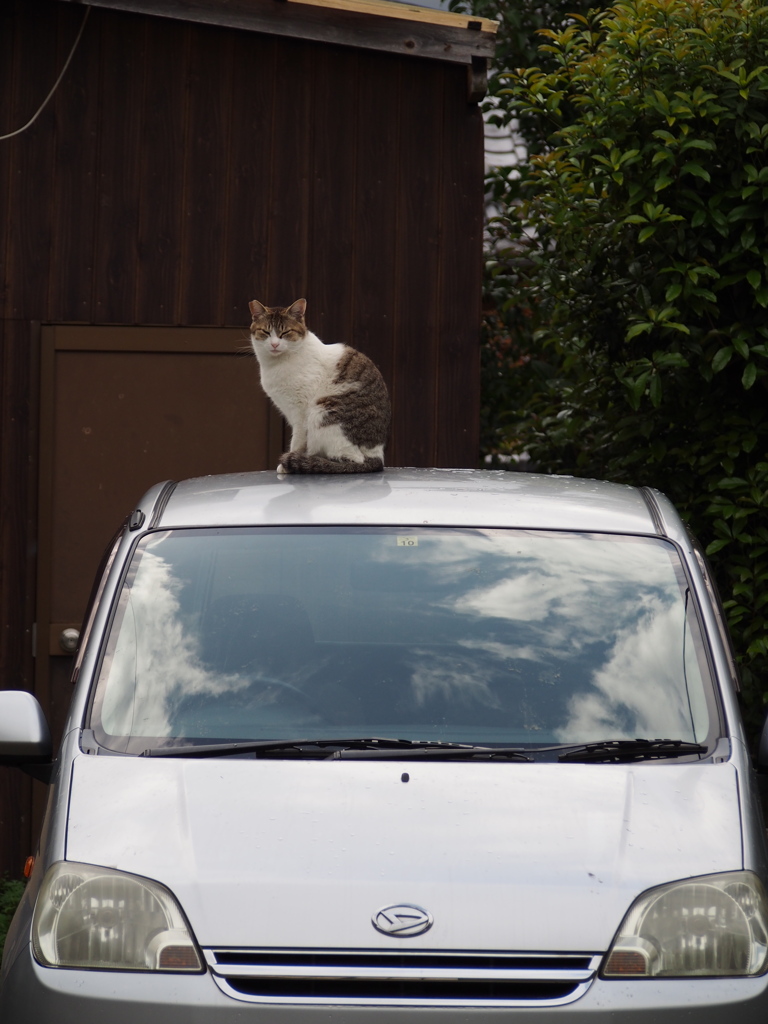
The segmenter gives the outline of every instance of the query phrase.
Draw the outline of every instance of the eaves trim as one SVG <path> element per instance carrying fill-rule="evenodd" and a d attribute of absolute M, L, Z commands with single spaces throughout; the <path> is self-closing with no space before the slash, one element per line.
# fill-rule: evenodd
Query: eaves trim
<path fill-rule="evenodd" d="M 464 64 L 479 71 L 493 54 L 498 23 L 487 19 L 382 0 L 92 0 L 89 6 L 100 7 L 260 32 L 270 34 L 423 57 Z M 83 0 L 60 0 L 80 4 Z"/>

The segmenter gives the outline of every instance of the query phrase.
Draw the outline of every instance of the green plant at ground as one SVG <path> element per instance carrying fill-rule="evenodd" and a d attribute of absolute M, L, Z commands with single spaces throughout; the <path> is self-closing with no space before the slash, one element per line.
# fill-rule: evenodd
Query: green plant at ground
<path fill-rule="evenodd" d="M 8 929 L 17 906 L 24 892 L 25 882 L 11 879 L 5 876 L 0 879 L 0 958 L 1 960 Z"/>
<path fill-rule="evenodd" d="M 762 716 L 768 673 L 768 9 L 748 0 L 625 0 L 609 8 L 579 14 L 544 31 L 537 66 L 497 68 L 495 94 L 507 117 L 536 128 L 528 168 L 508 190 L 496 175 L 486 284 L 495 312 L 485 323 L 491 349 L 523 353 L 516 367 L 504 363 L 493 386 L 507 404 L 487 407 L 484 436 L 490 449 L 513 454 L 526 450 L 545 471 L 569 472 L 655 486 L 668 493 L 705 544 L 723 596 L 742 669 L 747 715 L 753 727 Z"/>

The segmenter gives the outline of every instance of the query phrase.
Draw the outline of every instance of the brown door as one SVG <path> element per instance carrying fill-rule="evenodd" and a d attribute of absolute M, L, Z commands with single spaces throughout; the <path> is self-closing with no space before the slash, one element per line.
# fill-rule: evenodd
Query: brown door
<path fill-rule="evenodd" d="M 71 695 L 70 676 L 72 657 L 61 647 L 61 633 L 70 626 L 79 629 L 95 573 L 106 545 L 128 512 L 137 507 L 145 490 L 159 481 L 226 472 L 274 468 L 281 450 L 282 423 L 259 388 L 257 361 L 249 354 L 248 335 L 242 329 L 188 328 L 81 327 L 68 325 L 42 327 L 38 562 L 35 691 L 51 723 L 55 744 L 59 738 Z"/>

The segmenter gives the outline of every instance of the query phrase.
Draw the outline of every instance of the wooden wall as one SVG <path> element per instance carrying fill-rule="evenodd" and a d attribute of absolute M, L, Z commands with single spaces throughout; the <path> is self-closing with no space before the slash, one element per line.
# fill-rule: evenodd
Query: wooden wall
<path fill-rule="evenodd" d="M 0 687 L 30 687 L 36 532 L 38 373 L 34 323 L 242 326 L 248 330 L 247 300 L 256 297 L 272 305 L 307 297 L 309 325 L 325 340 L 352 343 L 377 361 L 393 393 L 394 423 L 386 460 L 391 465 L 472 466 L 477 458 L 479 387 L 478 356 L 482 212 L 482 124 L 478 108 L 468 103 L 463 66 L 92 8 L 78 51 L 55 97 L 30 129 L 0 145 Z M 15 130 L 33 115 L 64 63 L 86 8 L 53 0 L 5 0 L 0 9 L 0 135 Z M 0 768 L 0 868 L 18 875 L 18 856 L 29 851 L 25 777 Z"/>

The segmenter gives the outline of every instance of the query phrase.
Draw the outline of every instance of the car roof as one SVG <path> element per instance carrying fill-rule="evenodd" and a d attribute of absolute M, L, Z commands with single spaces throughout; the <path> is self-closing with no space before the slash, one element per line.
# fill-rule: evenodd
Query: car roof
<path fill-rule="evenodd" d="M 158 486 L 146 495 L 143 508 L 148 516 L 148 528 L 307 525 L 357 525 L 515 527 L 641 534 L 674 535 L 683 528 L 671 504 L 658 492 L 649 489 L 579 478 L 504 471 L 411 468 L 389 469 L 377 474 L 333 475 L 279 475 L 273 471 L 202 477 Z"/>

